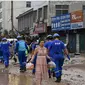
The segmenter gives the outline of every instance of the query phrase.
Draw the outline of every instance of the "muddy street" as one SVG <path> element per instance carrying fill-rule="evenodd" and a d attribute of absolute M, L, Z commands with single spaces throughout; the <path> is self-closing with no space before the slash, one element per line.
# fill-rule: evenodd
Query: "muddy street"
<path fill-rule="evenodd" d="M 85 85 L 85 61 L 84 63 L 85 59 L 84 57 L 74 57 L 76 58 L 71 58 L 71 61 L 68 61 L 68 64 L 66 60 L 65 63 L 63 67 L 63 72 L 62 81 L 61 83 L 57 83 L 53 82 L 55 81 L 55 78 L 53 78 L 49 79 L 49 81 L 48 85 Z M 7 69 L 4 68 L 3 64 L 0 64 L 0 85 L 33 85 L 33 79 L 34 77 L 31 73 L 31 71 L 26 71 L 26 73 L 20 73 L 19 70 L 19 64 L 14 65 L 12 60 L 10 60 L 10 67 Z M 43 81 L 42 85 L 46 85 L 44 81 Z"/>

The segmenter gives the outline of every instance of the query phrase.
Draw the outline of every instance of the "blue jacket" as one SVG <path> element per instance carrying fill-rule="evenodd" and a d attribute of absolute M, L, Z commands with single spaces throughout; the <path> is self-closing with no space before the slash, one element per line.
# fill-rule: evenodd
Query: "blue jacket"
<path fill-rule="evenodd" d="M 49 47 L 50 49 L 50 47 L 52 43 L 52 41 L 47 41 L 46 43 L 45 41 L 44 47 L 46 47 L 49 51 L 48 55 L 51 57 Z"/>
<path fill-rule="evenodd" d="M 15 53 L 21 51 L 26 51 L 27 50 L 29 52 L 26 42 L 23 40 L 21 40 L 17 42 L 16 45 L 15 49 Z"/>
<path fill-rule="evenodd" d="M 10 46 L 12 45 L 8 42 L 2 42 L 1 45 L 2 52 L 5 53 L 9 52 L 9 46 Z"/>
<path fill-rule="evenodd" d="M 64 58 L 63 54 L 63 50 L 66 48 L 63 42 L 59 40 L 54 40 L 51 44 L 49 48 L 50 52 L 50 55 L 55 59 L 57 59 Z"/>

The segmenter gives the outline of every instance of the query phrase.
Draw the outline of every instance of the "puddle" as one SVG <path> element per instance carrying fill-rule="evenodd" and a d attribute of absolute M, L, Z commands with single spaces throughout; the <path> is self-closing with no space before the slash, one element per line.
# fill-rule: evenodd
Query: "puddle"
<path fill-rule="evenodd" d="M 32 82 L 32 78 L 28 76 L 30 75 L 28 75 L 25 73 L 26 74 L 22 73 L 18 74 L 14 74 L 8 73 L 10 72 L 6 69 L 0 69 L 0 85 L 33 85 L 31 84 Z"/>

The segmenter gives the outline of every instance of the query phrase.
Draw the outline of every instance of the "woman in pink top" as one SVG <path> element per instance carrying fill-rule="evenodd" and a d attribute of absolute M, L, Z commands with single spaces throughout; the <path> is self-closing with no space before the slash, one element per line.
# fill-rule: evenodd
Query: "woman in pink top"
<path fill-rule="evenodd" d="M 44 41 L 40 41 L 40 42 L 39 46 L 35 49 L 34 54 L 34 55 L 31 60 L 32 62 L 33 60 L 35 55 L 37 54 L 36 67 L 35 77 L 36 85 L 41 85 L 42 80 L 47 80 L 48 78 L 48 71 L 47 62 L 47 58 L 51 59 L 47 56 L 48 54 L 47 50 L 44 46 Z"/>

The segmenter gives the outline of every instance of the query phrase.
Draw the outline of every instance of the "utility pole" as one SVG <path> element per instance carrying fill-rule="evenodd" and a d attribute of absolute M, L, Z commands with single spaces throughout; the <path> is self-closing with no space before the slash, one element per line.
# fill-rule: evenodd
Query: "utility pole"
<path fill-rule="evenodd" d="M 13 32 L 13 1 L 11 1 L 11 26 Z"/>

